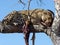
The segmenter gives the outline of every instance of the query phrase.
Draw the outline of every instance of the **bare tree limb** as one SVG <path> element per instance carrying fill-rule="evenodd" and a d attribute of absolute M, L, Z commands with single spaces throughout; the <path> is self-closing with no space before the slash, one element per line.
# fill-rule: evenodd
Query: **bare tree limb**
<path fill-rule="evenodd" d="M 40 0 L 38 1 L 44 5 L 47 5 L 41 1 L 43 0 Z"/>
<path fill-rule="evenodd" d="M 28 19 L 31 21 L 30 15 L 31 16 L 29 12 L 30 4 L 32 0 L 28 0 Z"/>
<path fill-rule="evenodd" d="M 41 2 L 42 2 L 42 0 L 38 0 Z"/>
<path fill-rule="evenodd" d="M 24 5 L 26 4 L 21 0 L 18 1 Z"/>
<path fill-rule="evenodd" d="M 37 9 L 34 9 L 31 14 L 32 15 Z"/>

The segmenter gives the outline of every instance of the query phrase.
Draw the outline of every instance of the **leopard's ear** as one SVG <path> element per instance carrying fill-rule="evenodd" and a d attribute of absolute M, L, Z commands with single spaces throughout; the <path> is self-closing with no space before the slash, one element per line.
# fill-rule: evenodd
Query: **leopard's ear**
<path fill-rule="evenodd" d="M 52 17 L 54 20 L 54 14 L 55 16 L 54 12 L 48 9 L 48 11 L 52 13 Z"/>
<path fill-rule="evenodd" d="M 52 26 L 55 15 L 54 12 L 48 9 L 49 12 L 52 13 L 52 21 L 50 26 Z"/>

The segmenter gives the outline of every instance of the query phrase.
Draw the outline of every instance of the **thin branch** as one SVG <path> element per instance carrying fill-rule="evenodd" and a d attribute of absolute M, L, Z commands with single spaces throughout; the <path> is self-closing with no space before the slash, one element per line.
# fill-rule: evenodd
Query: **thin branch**
<path fill-rule="evenodd" d="M 32 15 L 37 9 L 34 9 L 31 14 Z"/>
<path fill-rule="evenodd" d="M 26 4 L 21 0 L 18 1 L 24 5 Z"/>
<path fill-rule="evenodd" d="M 31 20 L 29 11 L 30 5 L 30 4 L 32 0 L 28 0 L 28 19 L 30 19 Z"/>
<path fill-rule="evenodd" d="M 44 0 L 39 0 L 39 2 L 46 6 L 46 4 L 42 2 Z"/>
<path fill-rule="evenodd" d="M 42 0 L 39 0 L 39 2 L 42 2 Z"/>
<path fill-rule="evenodd" d="M 42 0 L 38 0 L 36 1 L 37 5 L 41 6 L 42 4 L 45 5 L 47 5 L 41 1 L 44 1 Z"/>

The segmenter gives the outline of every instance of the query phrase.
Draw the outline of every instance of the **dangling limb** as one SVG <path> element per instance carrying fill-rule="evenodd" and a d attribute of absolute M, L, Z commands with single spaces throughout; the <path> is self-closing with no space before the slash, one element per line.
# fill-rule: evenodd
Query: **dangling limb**
<path fill-rule="evenodd" d="M 35 39 L 35 32 L 33 32 L 33 35 L 31 41 L 32 39 L 32 45 L 34 45 Z"/>
<path fill-rule="evenodd" d="M 29 45 L 29 37 L 30 33 L 28 32 L 29 33 L 25 33 L 25 38 L 24 36 L 25 40 L 26 45 Z"/>

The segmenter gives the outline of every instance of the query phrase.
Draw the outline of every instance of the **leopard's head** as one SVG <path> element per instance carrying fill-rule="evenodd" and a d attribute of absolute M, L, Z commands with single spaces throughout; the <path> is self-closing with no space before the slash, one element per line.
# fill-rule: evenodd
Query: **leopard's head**
<path fill-rule="evenodd" d="M 43 21 L 44 25 L 50 27 L 52 25 L 53 19 L 54 18 L 52 13 L 49 11 L 47 12 L 43 12 L 43 14 L 41 18 L 42 18 L 42 23 Z"/>

